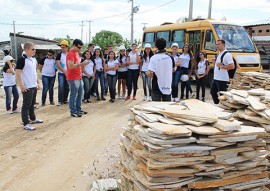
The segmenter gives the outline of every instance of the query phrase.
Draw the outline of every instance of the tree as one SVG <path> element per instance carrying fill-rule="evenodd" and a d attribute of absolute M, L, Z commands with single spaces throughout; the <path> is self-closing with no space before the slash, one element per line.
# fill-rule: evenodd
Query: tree
<path fill-rule="evenodd" d="M 184 23 L 189 21 L 190 20 L 186 17 L 181 17 L 175 21 L 178 23 Z"/>
<path fill-rule="evenodd" d="M 131 47 L 131 42 L 126 38 L 123 42 L 123 44 L 127 49 Z M 138 46 L 139 48 L 142 44 L 142 43 L 141 39 L 134 39 L 134 44 L 135 42 Z"/>
<path fill-rule="evenodd" d="M 52 39 L 59 42 L 59 44 L 60 44 L 62 40 L 67 40 L 68 42 L 68 48 L 70 49 L 72 46 L 72 40 L 69 35 L 66 35 L 66 38 L 59 38 L 59 37 Z"/>
<path fill-rule="evenodd" d="M 119 33 L 105 30 L 101 30 L 103 31 L 98 32 L 93 38 L 92 42 L 99 46 L 103 49 L 107 47 L 109 46 L 107 45 L 112 45 L 113 47 L 118 46 L 120 46 L 123 42 L 123 38 Z"/>

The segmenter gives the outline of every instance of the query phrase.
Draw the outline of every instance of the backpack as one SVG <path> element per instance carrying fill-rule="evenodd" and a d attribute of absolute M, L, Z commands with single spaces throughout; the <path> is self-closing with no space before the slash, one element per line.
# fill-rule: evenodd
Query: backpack
<path fill-rule="evenodd" d="M 227 70 L 228 74 L 230 79 L 234 78 L 237 68 L 237 66 L 235 63 L 235 68 L 230 70 Z M 223 63 L 223 59 L 226 53 L 228 53 L 228 51 L 225 51 L 221 56 L 221 63 Z"/>

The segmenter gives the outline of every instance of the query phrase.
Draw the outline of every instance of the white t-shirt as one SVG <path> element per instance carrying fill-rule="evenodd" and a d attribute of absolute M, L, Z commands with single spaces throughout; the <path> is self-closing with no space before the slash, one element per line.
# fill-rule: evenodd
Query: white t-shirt
<path fill-rule="evenodd" d="M 114 67 L 118 64 L 118 60 L 110 60 L 107 62 L 108 68 L 110 68 Z M 105 73 L 112 75 L 116 75 L 116 71 L 115 71 L 110 70 Z"/>
<path fill-rule="evenodd" d="M 102 59 L 103 58 L 95 58 L 96 69 L 99 70 L 103 70 Z"/>
<path fill-rule="evenodd" d="M 12 86 L 16 85 L 16 78 L 15 74 L 10 73 L 6 73 L 4 70 L 3 75 L 3 86 Z"/>
<path fill-rule="evenodd" d="M 56 58 L 56 60 L 59 60 L 59 56 L 61 56 L 60 59 L 60 64 L 64 70 L 65 72 L 67 70 L 66 65 L 66 53 L 61 52 L 61 53 L 58 54 Z M 59 74 L 60 73 L 64 73 L 62 71 L 58 69 Z"/>
<path fill-rule="evenodd" d="M 150 60 L 149 56 L 147 56 L 145 61 L 145 59 L 143 59 L 142 70 L 142 71 L 147 72 L 148 70 L 148 68 Z"/>
<path fill-rule="evenodd" d="M 205 60 L 199 62 L 197 67 L 198 67 L 197 71 L 199 75 L 201 75 L 205 73 L 208 65 L 209 65 L 209 63 L 207 59 L 203 59 Z"/>
<path fill-rule="evenodd" d="M 131 51 L 129 54 L 130 62 L 134 62 L 132 63 L 136 62 L 136 58 L 137 58 L 136 54 Z M 139 63 L 135 64 L 130 64 L 128 67 L 129 69 L 134 70 L 139 69 Z M 139 52 L 138 55 L 139 57 Z"/>
<path fill-rule="evenodd" d="M 44 61 L 42 69 L 42 75 L 50 77 L 54 77 L 56 75 L 55 68 L 56 62 L 54 58 L 50 59 L 48 58 L 47 57 Z"/>
<path fill-rule="evenodd" d="M 188 53 L 186 54 L 182 53 L 179 57 L 180 60 L 181 58 L 182 62 L 182 63 L 180 67 L 189 68 L 189 64 L 190 60 L 191 59 L 189 54 Z"/>
<path fill-rule="evenodd" d="M 120 63 L 120 57 L 119 55 L 117 59 L 119 63 L 118 73 L 119 72 L 126 72 L 128 70 L 127 67 L 128 66 L 122 67 L 121 66 L 122 64 L 126 64 L 126 58 L 128 57 L 124 56 L 122 58 L 122 63 Z"/>
<path fill-rule="evenodd" d="M 179 59 L 179 55 L 178 54 L 176 55 L 172 55 L 174 59 L 176 65 L 178 63 Z M 174 69 L 177 70 L 177 66 L 175 66 Z"/>
<path fill-rule="evenodd" d="M 171 94 L 172 76 L 172 67 L 173 65 L 172 58 L 168 55 L 164 53 L 158 53 L 151 57 L 148 68 L 148 70 L 154 72 L 157 77 L 157 81 L 159 89 L 162 93 L 162 94 L 169 95 Z"/>
<path fill-rule="evenodd" d="M 214 80 L 225 81 L 229 82 L 229 78 L 228 71 L 224 69 L 220 68 L 217 67 L 216 64 L 215 64 L 214 73 Z M 234 63 L 232 56 L 228 51 L 224 56 L 223 59 L 223 63 L 225 66 L 230 64 Z M 215 63 L 218 63 L 222 62 L 221 61 L 221 57 L 224 52 L 227 51 L 226 48 L 225 50 L 219 53 Z"/>
<path fill-rule="evenodd" d="M 88 64 L 84 66 L 84 68 L 89 75 L 93 75 L 94 71 L 94 66 L 95 66 L 92 60 L 85 60 L 89 63 Z M 84 73 L 81 75 L 86 76 L 86 74 Z"/>

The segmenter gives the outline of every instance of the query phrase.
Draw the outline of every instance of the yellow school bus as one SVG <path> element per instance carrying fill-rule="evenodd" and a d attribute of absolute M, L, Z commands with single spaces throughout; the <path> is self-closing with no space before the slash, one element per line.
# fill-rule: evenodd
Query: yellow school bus
<path fill-rule="evenodd" d="M 154 43 L 157 38 L 162 37 L 167 41 L 166 51 L 171 52 L 171 47 L 172 43 L 178 43 L 180 49 L 179 50 L 181 53 L 184 43 L 188 43 L 190 46 L 192 51 L 195 58 L 200 50 L 204 51 L 208 60 L 211 64 L 211 68 L 210 73 L 208 76 L 208 83 L 210 84 L 213 77 L 213 72 L 214 66 L 212 63 L 212 59 L 219 53 L 216 49 L 216 44 L 217 40 L 221 39 L 225 40 L 226 44 L 226 48 L 232 55 L 235 63 L 237 67 L 237 72 L 262 71 L 260 60 L 260 56 L 258 50 L 255 45 L 250 38 L 248 34 L 242 26 L 237 25 L 219 21 L 203 19 L 199 19 L 188 22 L 183 23 L 165 24 L 160 26 L 150 27 L 146 28 L 143 33 L 143 44 L 143 48 L 145 43 L 150 43 L 154 48 Z"/>

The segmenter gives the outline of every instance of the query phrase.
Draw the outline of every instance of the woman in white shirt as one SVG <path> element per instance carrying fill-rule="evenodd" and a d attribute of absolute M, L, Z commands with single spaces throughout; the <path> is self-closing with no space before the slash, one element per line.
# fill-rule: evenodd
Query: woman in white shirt
<path fill-rule="evenodd" d="M 54 87 L 56 72 L 55 65 L 56 67 L 56 60 L 54 56 L 54 54 L 55 54 L 53 50 L 49 50 L 47 56 L 41 60 L 41 63 L 39 64 L 39 68 L 42 74 L 42 83 L 43 87 L 42 92 L 42 106 L 45 106 L 46 99 L 47 93 L 49 90 L 49 95 L 50 105 L 54 105 Z"/>
<path fill-rule="evenodd" d="M 111 51 L 108 53 L 109 57 L 107 62 L 104 66 L 107 76 L 108 83 L 110 95 L 110 100 L 108 100 L 112 103 L 114 103 L 115 99 L 116 87 L 117 78 L 117 74 L 116 72 L 118 69 L 118 64 L 119 64 L 115 54 L 113 51 Z"/>
<path fill-rule="evenodd" d="M 19 112 L 18 109 L 17 105 L 19 97 L 19 94 L 18 89 L 16 84 L 15 69 L 15 65 L 14 60 L 10 55 L 6 55 L 3 60 L 5 64 L 3 68 L 3 75 L 4 79 L 3 80 L 3 84 L 5 92 L 6 100 L 6 109 L 8 114 L 13 114 L 11 113 Z M 13 93 L 13 103 L 11 108 L 11 97 Z"/>
<path fill-rule="evenodd" d="M 126 49 L 125 50 L 125 46 L 121 45 L 123 46 L 120 46 L 119 53 L 120 53 L 117 59 L 119 63 L 118 72 L 118 98 L 121 99 L 125 99 L 126 86 L 127 74 L 127 70 L 128 70 L 126 65 L 126 61 L 127 57 L 125 53 Z M 121 85 L 122 87 L 122 97 L 121 94 Z"/>
<path fill-rule="evenodd" d="M 195 68 L 196 78 L 196 90 L 197 96 L 196 94 L 196 99 L 199 99 L 200 89 L 201 87 L 202 89 L 202 101 L 205 101 L 205 91 L 206 81 L 207 75 L 210 69 L 209 61 L 205 58 L 205 53 L 201 51 L 200 51 L 197 56 L 196 58 L 197 64 Z"/>
<path fill-rule="evenodd" d="M 89 50 L 86 50 L 85 53 L 85 60 L 84 60 L 81 62 L 87 61 L 88 64 L 83 67 L 82 70 L 83 73 L 82 73 L 84 85 L 84 95 L 83 99 L 84 103 L 90 103 L 91 88 L 92 88 L 94 82 L 96 70 L 94 59 L 94 58 Z"/>
<path fill-rule="evenodd" d="M 142 78 L 143 82 L 144 96 L 143 101 L 149 100 L 147 101 L 152 101 L 151 95 L 152 91 L 152 78 L 150 78 L 147 76 L 148 68 L 150 60 L 150 59 L 154 54 L 152 50 L 151 49 L 151 44 L 147 43 L 146 43 L 144 47 L 145 49 L 143 53 L 142 60 L 142 65 L 140 75 Z M 147 90 L 146 86 L 148 87 L 149 93 L 149 97 L 147 97 Z"/>

